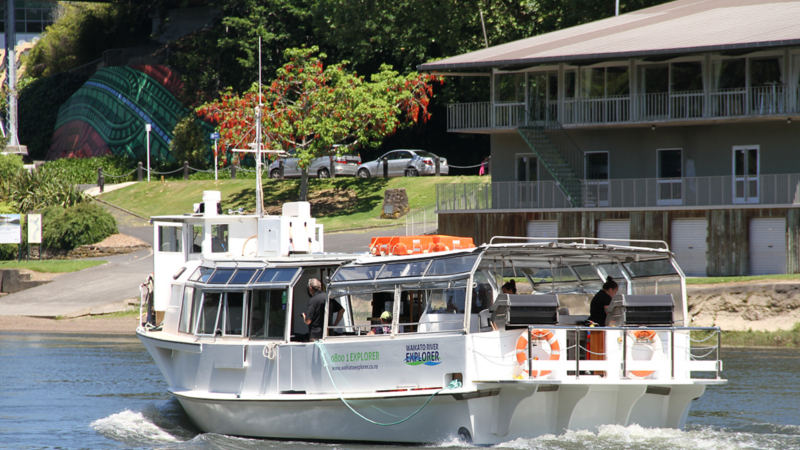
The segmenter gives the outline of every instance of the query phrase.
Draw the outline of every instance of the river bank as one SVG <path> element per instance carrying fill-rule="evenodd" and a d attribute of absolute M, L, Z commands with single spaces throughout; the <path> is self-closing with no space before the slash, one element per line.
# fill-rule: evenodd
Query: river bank
<path fill-rule="evenodd" d="M 796 346 L 800 345 L 800 305 L 800 283 L 775 281 L 746 282 L 691 285 L 687 287 L 690 314 L 693 326 L 719 326 L 728 338 L 724 342 L 728 345 L 757 345 Z M 136 332 L 136 312 L 53 319 L 21 316 L 0 316 L 0 332 L 109 334 L 120 335 L 131 335 Z"/>

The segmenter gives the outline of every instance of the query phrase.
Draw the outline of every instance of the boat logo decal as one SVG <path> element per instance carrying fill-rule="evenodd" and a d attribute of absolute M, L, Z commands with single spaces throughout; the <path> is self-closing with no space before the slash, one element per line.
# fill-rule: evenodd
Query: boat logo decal
<path fill-rule="evenodd" d="M 438 343 L 430 343 L 426 344 L 407 344 L 404 362 L 408 365 L 413 366 L 425 365 L 430 366 L 434 366 L 441 363 L 439 351 L 438 347 Z"/>

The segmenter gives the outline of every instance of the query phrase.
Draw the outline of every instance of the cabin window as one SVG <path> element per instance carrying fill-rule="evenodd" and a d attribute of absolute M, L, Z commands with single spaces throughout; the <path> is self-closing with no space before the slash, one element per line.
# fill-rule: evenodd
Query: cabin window
<path fill-rule="evenodd" d="M 181 312 L 179 323 L 179 332 L 187 333 L 191 333 L 192 315 L 192 305 L 195 289 L 188 285 L 184 290 L 182 301 Z"/>
<path fill-rule="evenodd" d="M 191 253 L 202 253 L 203 229 L 203 225 L 194 224 L 192 225 L 191 248 Z"/>
<path fill-rule="evenodd" d="M 225 302 L 224 319 L 223 321 L 224 325 L 223 334 L 230 336 L 242 336 L 244 327 L 244 292 L 227 292 L 225 295 Z"/>
<path fill-rule="evenodd" d="M 256 272 L 256 269 L 250 268 L 249 269 L 245 268 L 241 268 L 236 270 L 235 274 L 230 278 L 229 284 L 247 284 L 253 277 Z"/>
<path fill-rule="evenodd" d="M 233 274 L 235 269 L 231 268 L 217 268 L 207 281 L 207 283 L 212 284 L 227 284 Z"/>
<path fill-rule="evenodd" d="M 217 224 L 211 226 L 212 240 L 212 252 L 217 253 L 225 252 L 229 251 L 229 232 L 227 224 Z"/>
<path fill-rule="evenodd" d="M 216 326 L 219 313 L 219 307 L 222 294 L 218 292 L 205 292 L 203 295 L 203 299 L 200 305 L 200 309 L 196 334 L 201 335 L 214 335 L 217 329 Z"/>
<path fill-rule="evenodd" d="M 477 255 L 469 255 L 463 256 L 437 259 L 433 261 L 425 276 L 449 275 L 450 274 L 470 272 L 477 259 Z"/>
<path fill-rule="evenodd" d="M 158 226 L 158 250 L 161 252 L 182 252 L 182 228 L 178 226 Z"/>
<path fill-rule="evenodd" d="M 250 308 L 249 335 L 251 339 L 283 339 L 285 332 L 287 296 L 287 289 L 280 289 L 262 290 L 260 289 L 251 291 L 250 298 Z"/>
<path fill-rule="evenodd" d="M 463 330 L 466 294 L 465 280 L 460 280 L 445 286 L 428 289 L 410 289 L 402 291 L 401 298 L 400 333 L 423 332 L 456 331 Z"/>

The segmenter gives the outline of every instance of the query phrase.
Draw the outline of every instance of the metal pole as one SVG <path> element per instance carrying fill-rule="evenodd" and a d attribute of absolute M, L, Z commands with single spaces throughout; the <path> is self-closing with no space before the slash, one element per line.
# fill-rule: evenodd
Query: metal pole
<path fill-rule="evenodd" d="M 674 334 L 674 328 L 670 328 L 670 351 L 671 373 L 671 378 L 674 379 L 675 375 L 675 363 L 674 346 L 675 348 L 674 339 L 675 335 Z"/>
<path fill-rule="evenodd" d="M 19 151 L 17 104 L 16 69 L 16 62 L 15 47 L 16 43 L 15 16 L 15 4 L 14 0 L 7 0 L 5 5 L 6 9 L 5 35 L 8 70 L 8 139 L 7 146 L 15 146 L 18 148 L 13 151 Z"/>
<path fill-rule="evenodd" d="M 218 142 L 215 138 L 214 143 L 214 178 L 216 182 L 218 179 Z"/>
<path fill-rule="evenodd" d="M 150 154 L 150 140 L 151 124 L 147 123 L 145 126 L 146 134 L 146 147 L 147 153 L 146 157 L 147 167 L 147 182 L 150 182 L 151 173 Z"/>
<path fill-rule="evenodd" d="M 622 376 L 626 378 L 627 366 L 627 331 L 623 329 L 622 332 L 623 337 L 622 346 L 623 355 L 622 366 Z"/>
<path fill-rule="evenodd" d="M 576 327 L 575 332 L 575 355 L 576 367 L 575 376 L 577 380 L 580 376 L 580 370 L 579 366 L 580 356 L 580 329 Z"/>
<path fill-rule="evenodd" d="M 258 97 L 258 105 L 256 108 L 256 213 L 259 218 L 263 215 L 263 195 L 261 177 L 261 154 L 262 136 L 261 119 L 262 109 L 261 64 L 261 37 L 259 36 L 259 52 Z"/>
<path fill-rule="evenodd" d="M 531 347 L 532 345 L 531 340 L 532 342 L 531 330 L 532 330 L 531 326 L 528 326 L 526 331 L 527 333 L 527 340 L 528 344 L 527 349 L 528 365 L 528 377 L 531 378 L 532 376 L 532 351 Z"/>

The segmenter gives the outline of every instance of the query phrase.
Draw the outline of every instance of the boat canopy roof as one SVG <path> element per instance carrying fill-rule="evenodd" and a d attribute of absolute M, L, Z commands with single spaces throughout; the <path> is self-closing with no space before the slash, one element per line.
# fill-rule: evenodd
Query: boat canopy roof
<path fill-rule="evenodd" d="M 530 242 L 528 238 L 504 238 L 512 242 L 493 242 L 474 249 L 399 257 L 364 257 L 341 266 L 331 278 L 331 286 L 381 283 L 399 279 L 404 280 L 433 281 L 458 278 L 462 275 L 467 276 L 481 268 L 493 267 L 518 268 L 536 269 L 549 270 L 548 278 L 554 277 L 553 269 L 567 267 L 580 278 L 598 279 L 597 267 L 604 267 L 603 273 L 618 275 L 622 264 L 630 277 L 644 277 L 666 275 L 682 275 L 672 260 L 672 255 L 665 243 L 658 241 L 632 241 L 657 247 L 605 244 L 591 238 L 566 238 L 549 241 Z"/>

